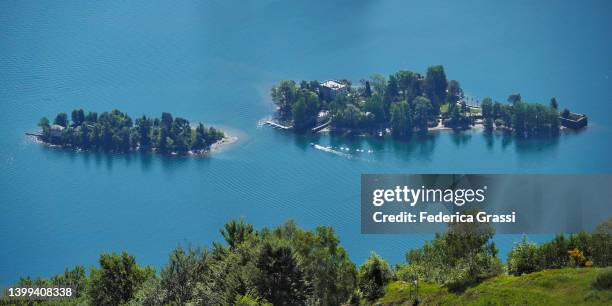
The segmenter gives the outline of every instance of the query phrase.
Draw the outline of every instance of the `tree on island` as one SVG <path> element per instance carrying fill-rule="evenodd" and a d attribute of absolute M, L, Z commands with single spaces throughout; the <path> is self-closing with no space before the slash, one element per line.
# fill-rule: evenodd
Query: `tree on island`
<path fill-rule="evenodd" d="M 428 127 L 428 120 L 433 110 L 432 102 L 427 98 L 420 96 L 413 101 L 413 106 L 414 112 L 412 113 L 414 125 L 417 130 L 421 132 L 426 132 Z"/>
<path fill-rule="evenodd" d="M 458 81 L 454 80 L 452 80 L 448 83 L 448 87 L 446 99 L 446 103 L 453 105 L 457 103 L 461 100 L 463 99 L 464 95 L 463 91 Z"/>
<path fill-rule="evenodd" d="M 39 122 L 42 131 L 40 137 L 43 141 L 62 146 L 79 149 L 97 149 L 107 151 L 125 152 L 138 149 L 144 151 L 155 150 L 163 154 L 171 153 L 184 154 L 191 150 L 198 151 L 207 150 L 211 145 L 224 137 L 224 133 L 212 127 L 206 128 L 200 123 L 195 129 L 191 128 L 189 121 L 179 117 L 173 118 L 170 113 L 162 113 L 161 119 L 147 117 L 143 115 L 134 122 L 129 115 L 118 110 L 99 114 L 90 112 L 86 116 L 84 110 L 80 109 L 72 112 L 72 124 L 70 124 L 65 113 L 58 114 L 53 123 L 63 128 L 59 129 L 49 125 L 49 120 L 44 116 Z"/>
<path fill-rule="evenodd" d="M 426 132 L 430 124 L 441 119 L 444 126 L 456 129 L 467 129 L 473 124 L 478 112 L 472 113 L 473 108 L 467 105 L 463 90 L 457 80 L 447 80 L 444 68 L 438 65 L 429 67 L 425 76 L 410 71 L 400 70 L 386 77 L 380 74 L 373 74 L 356 89 L 352 88 L 348 80 L 337 81 L 345 87 L 332 94 L 327 94 L 322 99 L 321 86 L 317 81 L 301 81 L 298 86 L 295 81 L 283 80 L 271 90 L 272 98 L 278 107 L 281 120 L 292 122 L 297 132 L 304 132 L 316 126 L 319 112 L 327 112 L 331 120 L 331 128 L 336 131 L 351 132 L 362 132 L 381 135 L 389 128 L 393 137 L 406 138 L 416 131 Z M 522 138 L 540 136 L 556 136 L 560 126 L 555 98 L 549 105 L 525 102 L 519 93 L 508 96 L 508 103 L 493 102 L 489 97 L 483 100 L 481 109 L 485 127 L 487 131 L 498 128 Z"/>
<path fill-rule="evenodd" d="M 53 124 L 58 125 L 64 127 L 64 128 L 68 126 L 68 121 L 67 114 L 62 112 L 62 113 L 57 114 L 54 120 Z"/>
<path fill-rule="evenodd" d="M 446 92 L 448 84 L 444 70 L 443 66 L 439 65 L 431 66 L 428 68 L 424 83 L 424 92 L 427 97 L 430 100 L 433 107 L 433 112 L 437 114 L 441 105 L 446 101 Z"/>
<path fill-rule="evenodd" d="M 486 97 L 482 100 L 481 107 L 481 111 L 484 121 L 484 126 L 486 131 L 491 131 L 493 127 L 494 109 L 494 105 L 491 98 L 487 97 Z"/>
<path fill-rule="evenodd" d="M 406 101 L 402 101 L 391 106 L 391 125 L 393 136 L 399 138 L 405 138 L 409 137 L 412 133 L 413 128 L 411 114 L 409 105 Z"/>
<path fill-rule="evenodd" d="M 319 100 L 316 94 L 312 92 L 307 92 L 299 97 L 297 101 L 292 107 L 292 112 L 294 127 L 296 130 L 301 132 L 306 130 L 306 129 L 315 125 L 318 113 L 319 113 Z"/>
<path fill-rule="evenodd" d="M 372 93 L 371 86 L 369 81 L 365 81 L 365 87 L 364 96 L 368 98 L 371 97 Z"/>
<path fill-rule="evenodd" d="M 412 101 L 418 96 L 422 95 L 423 88 L 422 76 L 419 74 L 411 71 L 401 70 L 396 73 L 398 81 L 400 91 L 401 89 L 402 95 L 401 100 L 408 101 Z"/>
<path fill-rule="evenodd" d="M 522 97 L 521 97 L 520 93 L 515 93 L 517 94 L 510 94 L 512 95 L 508 96 L 507 101 L 512 104 L 514 104 L 522 101 Z"/>
<path fill-rule="evenodd" d="M 296 85 L 294 81 L 290 81 L 284 80 L 277 86 L 272 87 L 271 94 L 273 100 L 279 108 L 279 112 L 286 114 L 291 114 L 292 105 L 296 101 L 297 89 Z"/>
<path fill-rule="evenodd" d="M 552 97 L 550 101 L 550 107 L 556 110 L 558 109 L 558 105 L 557 101 L 555 97 Z"/>

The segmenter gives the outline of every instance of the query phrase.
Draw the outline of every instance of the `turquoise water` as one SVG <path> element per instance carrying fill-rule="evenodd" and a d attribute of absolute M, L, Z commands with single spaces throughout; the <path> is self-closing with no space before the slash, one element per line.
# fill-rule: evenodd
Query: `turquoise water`
<path fill-rule="evenodd" d="M 432 237 L 424 235 L 361 235 L 359 220 L 360 173 L 607 173 L 612 171 L 612 90 L 612 40 L 609 1 L 589 1 L 587 5 L 570 1 L 445 2 L 371 1 L 248 1 L 164 2 L 55 2 L 1 1 L 0 6 L 0 236 L 0 285 L 11 282 L 24 275 L 49 276 L 75 264 L 94 265 L 100 252 L 128 250 L 140 263 L 163 266 L 171 249 L 180 244 L 207 245 L 221 238 L 217 230 L 230 218 L 242 217 L 259 227 L 276 225 L 292 217 L 306 229 L 321 224 L 334 226 L 353 260 L 360 264 L 373 249 L 394 263 L 403 261 L 405 251 Z M 510 93 L 519 92 L 529 101 L 548 101 L 554 94 L 561 105 L 590 115 L 590 128 L 580 133 L 568 133 L 555 140 L 519 142 L 470 132 L 462 134 L 440 133 L 406 143 L 368 139 L 342 139 L 325 136 L 296 136 L 256 125 L 273 111 L 267 90 L 281 79 L 363 78 L 374 72 L 388 74 L 402 68 L 424 72 L 429 64 L 444 64 L 450 78 L 459 79 L 467 94 L 504 100 Z M 111 155 L 50 149 L 32 142 L 22 133 L 35 130 L 39 117 L 82 107 L 99 112 L 119 107 L 133 116 L 167 111 L 194 120 L 222 126 L 241 139 L 210 158 L 170 158 L 148 155 Z M 349 156 L 331 154 L 313 149 L 309 142 L 350 148 Z M 499 235 L 495 238 L 504 256 L 518 236 Z"/>

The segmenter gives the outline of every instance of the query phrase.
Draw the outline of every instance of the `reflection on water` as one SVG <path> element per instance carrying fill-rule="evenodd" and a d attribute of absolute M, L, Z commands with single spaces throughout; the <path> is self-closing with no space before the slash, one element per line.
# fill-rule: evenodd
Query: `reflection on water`
<path fill-rule="evenodd" d="M 395 139 L 391 137 L 357 136 L 337 135 L 328 133 L 308 134 L 297 134 L 290 132 L 264 129 L 265 134 L 272 137 L 278 143 L 267 149 L 274 151 L 284 144 L 292 144 L 304 153 L 315 149 L 311 144 L 317 144 L 330 149 L 329 153 L 334 151 L 343 153 L 334 155 L 346 158 L 369 162 L 378 162 L 408 164 L 413 161 L 433 162 L 435 156 L 448 157 L 458 155 L 462 152 L 469 156 L 480 153 L 484 147 L 491 154 L 505 152 L 510 145 L 519 160 L 539 161 L 555 155 L 560 142 L 579 136 L 584 131 L 564 131 L 557 137 L 544 137 L 525 139 L 519 139 L 507 132 L 495 131 L 489 132 L 478 130 L 456 131 L 445 131 L 414 135 L 408 139 Z M 207 157 L 179 156 L 161 156 L 151 152 L 112 153 L 97 151 L 76 151 L 54 147 L 40 146 L 51 153 L 52 158 L 68 160 L 72 164 L 80 162 L 87 166 L 94 166 L 111 172 L 116 163 L 120 163 L 128 167 L 134 164 L 140 165 L 140 169 L 144 172 L 149 172 L 153 164 L 158 163 L 164 171 L 169 173 L 193 165 L 205 165 L 210 163 L 213 158 Z M 326 153 L 324 149 L 321 153 Z"/>
<path fill-rule="evenodd" d="M 436 141 L 439 137 L 439 133 L 430 133 L 428 134 L 416 134 L 407 141 L 397 140 L 390 138 L 385 139 L 386 144 L 393 149 L 394 156 L 402 160 L 408 161 L 414 158 L 421 160 L 428 160 L 434 151 L 436 145 Z"/>
<path fill-rule="evenodd" d="M 455 131 L 451 132 L 448 133 L 451 133 L 451 138 L 454 144 L 458 147 L 469 143 L 471 139 L 473 132 L 471 131 Z"/>
<path fill-rule="evenodd" d="M 573 137 L 579 133 L 564 133 L 557 137 L 542 137 L 526 139 L 518 139 L 509 133 L 497 131 L 489 132 L 477 130 L 469 130 L 467 131 L 446 131 L 423 134 L 416 134 L 408 139 L 395 139 L 389 136 L 385 137 L 363 136 L 352 136 L 329 134 L 295 134 L 283 131 L 273 131 L 286 141 L 289 137 L 297 148 L 303 151 L 312 149 L 311 144 L 317 144 L 330 149 L 344 153 L 351 157 L 362 157 L 366 160 L 373 161 L 382 161 L 391 158 L 401 161 L 422 160 L 429 161 L 434 154 L 452 154 L 464 150 L 478 152 L 484 147 L 490 152 L 494 152 L 500 148 L 503 152 L 511 145 L 518 157 L 543 157 L 555 153 L 561 138 Z"/>
<path fill-rule="evenodd" d="M 138 164 L 143 172 L 150 172 L 154 164 L 159 164 L 164 171 L 168 173 L 179 171 L 183 168 L 193 165 L 206 165 L 210 163 L 211 158 L 206 156 L 167 156 L 159 155 L 153 152 L 137 152 L 117 153 L 94 150 L 90 151 L 80 151 L 56 147 L 41 145 L 42 150 L 49 151 L 49 156 L 56 161 L 65 160 L 69 161 L 74 167 L 76 163 L 82 163 L 85 167 L 93 166 L 97 169 L 104 169 L 108 172 L 113 172 L 115 164 L 121 164 L 127 168 Z"/>
<path fill-rule="evenodd" d="M 515 152 L 520 155 L 527 155 L 538 154 L 542 152 L 547 152 L 554 149 L 558 146 L 560 137 L 564 135 L 547 137 L 533 137 L 528 139 L 518 138 L 514 137 L 511 133 L 504 131 L 493 131 L 491 132 L 483 131 L 482 136 L 487 148 L 490 152 L 494 147 L 496 142 L 500 142 L 502 149 L 506 149 L 509 145 L 514 144 Z"/>

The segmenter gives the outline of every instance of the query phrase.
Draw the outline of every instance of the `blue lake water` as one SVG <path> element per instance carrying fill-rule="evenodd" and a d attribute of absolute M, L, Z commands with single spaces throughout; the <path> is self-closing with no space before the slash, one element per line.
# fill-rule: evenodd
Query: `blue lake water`
<path fill-rule="evenodd" d="M 266 1 L 94 2 L 0 1 L 0 251 L 0 285 L 12 282 L 24 275 L 49 276 L 75 264 L 94 265 L 102 252 L 128 250 L 141 263 L 162 267 L 171 249 L 180 244 L 209 246 L 213 240 L 221 240 L 218 230 L 227 219 L 242 217 L 259 227 L 274 226 L 290 218 L 309 229 L 319 224 L 334 226 L 353 260 L 359 265 L 373 249 L 395 264 L 404 260 L 404 253 L 432 237 L 427 235 L 361 235 L 359 220 L 360 173 L 612 173 L 612 80 L 611 1 L 508 1 L 502 2 L 412 1 Z M 526 100 L 547 102 L 554 95 L 562 106 L 589 115 L 590 128 L 580 133 L 567 133 L 552 141 L 517 141 L 486 137 L 479 133 L 440 133 L 406 143 L 371 139 L 344 139 L 325 136 L 298 136 L 256 126 L 258 121 L 274 111 L 267 93 L 271 85 L 282 79 L 348 78 L 356 82 L 374 72 L 388 74 L 400 69 L 424 72 L 430 64 L 444 64 L 448 77 L 459 80 L 467 94 L 477 97 L 490 96 L 503 102 L 513 92 L 520 92 Z M 149 155 L 115 155 L 64 151 L 42 147 L 24 136 L 25 131 L 35 131 L 38 118 L 81 107 L 99 112 L 119 108 L 134 116 L 144 114 L 158 116 L 163 111 L 224 127 L 241 140 L 209 158 L 167 158 Z M 350 148 L 349 157 L 318 151 L 308 145 L 312 142 Z M 503 257 L 520 236 L 499 234 L 495 239 Z"/>

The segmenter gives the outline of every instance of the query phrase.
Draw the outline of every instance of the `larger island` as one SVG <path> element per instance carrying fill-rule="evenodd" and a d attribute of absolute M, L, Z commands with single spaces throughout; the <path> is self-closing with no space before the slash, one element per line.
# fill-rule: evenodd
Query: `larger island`
<path fill-rule="evenodd" d="M 129 115 L 116 109 L 110 112 L 104 112 L 100 114 L 93 112 L 86 113 L 83 109 L 72 110 L 70 121 L 66 113 L 58 113 L 52 123 L 45 116 L 39 121 L 40 133 L 32 134 L 44 143 L 67 148 L 89 150 L 98 150 L 118 152 L 139 151 L 151 151 L 166 155 L 204 154 L 214 147 L 229 141 L 224 132 L 213 127 L 205 127 L 201 122 L 192 127 L 188 120 L 180 117 L 174 117 L 169 113 L 163 112 L 160 119 L 142 116 L 133 121 Z"/>
<path fill-rule="evenodd" d="M 578 129 L 587 125 L 587 116 L 573 113 L 566 109 L 560 111 L 557 100 L 553 97 L 548 104 L 532 103 L 523 100 L 520 94 L 511 94 L 504 104 L 487 97 L 479 100 L 465 96 L 459 82 L 455 80 L 448 81 L 443 67 L 438 65 L 429 67 L 425 76 L 415 72 L 402 70 L 387 77 L 377 74 L 360 81 L 360 85 L 354 86 L 350 80 L 302 81 L 298 84 L 291 80 L 284 80 L 271 89 L 271 98 L 277 106 L 277 118 L 268 122 L 271 126 L 303 132 L 316 132 L 327 130 L 349 134 L 369 134 L 381 136 L 389 134 L 397 138 L 407 138 L 416 133 L 421 133 L 433 130 L 461 130 L 482 126 L 486 132 L 497 129 L 524 138 L 540 136 L 548 137 L 557 135 L 562 128 Z"/>

